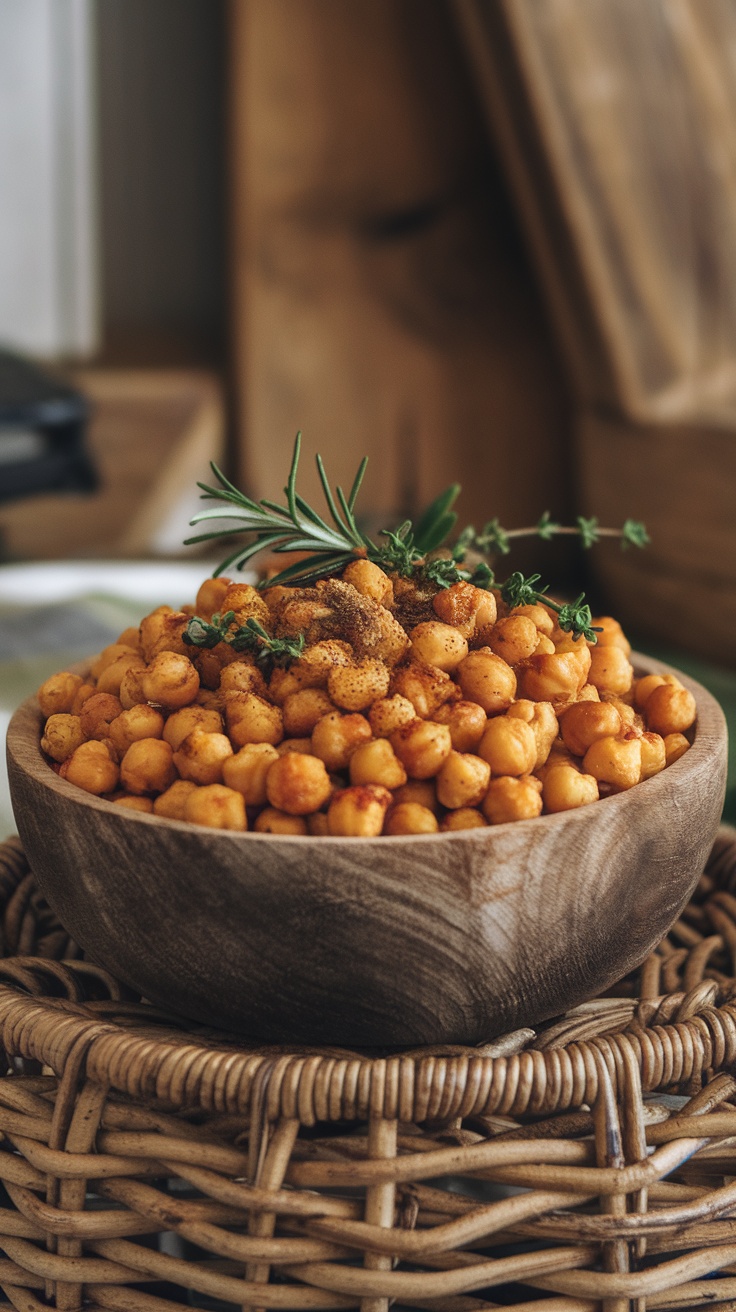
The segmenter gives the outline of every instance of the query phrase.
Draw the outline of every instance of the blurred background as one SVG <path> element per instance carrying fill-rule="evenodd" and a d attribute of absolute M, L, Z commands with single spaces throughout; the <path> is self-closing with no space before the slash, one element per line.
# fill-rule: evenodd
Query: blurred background
<path fill-rule="evenodd" d="M 639 645 L 692 671 L 736 714 L 736 11 L 729 0 L 156 0 L 4 0 L 0 9 L 0 347 L 0 439 L 0 678 L 6 707 L 64 660 L 86 654 L 166 583 L 159 600 L 177 604 L 206 565 L 180 546 L 211 458 L 256 497 L 279 495 L 296 430 L 344 484 L 365 452 L 371 461 L 361 497 L 366 526 L 376 528 L 417 513 L 446 483 L 461 481 L 460 522 L 533 525 L 545 509 L 564 521 L 583 513 L 617 527 L 628 517 L 646 521 L 653 545 L 642 553 L 601 544 L 588 554 L 541 544 L 510 557 L 508 569 L 533 565 L 561 592 L 586 586 L 595 606 L 618 615 Z M 302 491 L 319 496 L 313 464 L 305 460 Z M 15 356 L 43 366 L 43 378 L 21 373 Z"/>

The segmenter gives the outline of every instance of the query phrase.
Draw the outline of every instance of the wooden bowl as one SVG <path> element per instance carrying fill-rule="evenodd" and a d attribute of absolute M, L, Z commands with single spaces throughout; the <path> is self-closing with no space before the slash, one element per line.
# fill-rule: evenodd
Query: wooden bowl
<path fill-rule="evenodd" d="M 14 715 L 8 734 L 9 772 L 18 830 L 42 891 L 66 927 L 91 956 L 150 999 L 188 1017 L 266 1041 L 373 1046 L 482 1042 L 502 1032 L 546 1019 L 601 991 L 642 961 L 676 918 L 698 878 L 718 826 L 725 789 L 727 737 L 723 713 L 706 690 L 680 674 L 698 701 L 698 720 L 692 749 L 668 769 L 630 790 L 574 811 L 489 828 L 444 834 L 371 839 L 290 837 L 221 831 L 137 813 L 98 799 L 57 778 L 39 751 L 41 717 L 34 698 Z M 667 671 L 668 667 L 636 656 L 639 672 Z"/>

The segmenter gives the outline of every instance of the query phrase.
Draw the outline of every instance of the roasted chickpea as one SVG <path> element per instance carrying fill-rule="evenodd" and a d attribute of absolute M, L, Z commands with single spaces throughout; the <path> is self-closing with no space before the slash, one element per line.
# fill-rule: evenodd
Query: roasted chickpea
<path fill-rule="evenodd" d="M 91 677 L 98 685 L 101 674 L 121 657 L 131 657 L 131 652 L 131 648 L 122 644 L 114 643 L 105 647 L 91 666 Z"/>
<path fill-rule="evenodd" d="M 254 832 L 281 835 L 304 836 L 309 832 L 307 820 L 302 816 L 292 815 L 273 807 L 266 807 L 257 817 L 253 826 Z"/>
<path fill-rule="evenodd" d="M 160 711 L 146 704 L 141 704 L 123 711 L 109 724 L 109 737 L 111 742 L 122 757 L 135 740 L 162 738 L 164 731 L 164 718 Z"/>
<path fill-rule="evenodd" d="M 551 638 L 555 626 L 550 612 L 543 606 L 539 604 L 515 606 L 510 612 L 510 616 L 524 616 L 532 621 L 539 634 Z"/>
<path fill-rule="evenodd" d="M 435 780 L 410 780 L 403 785 L 393 791 L 393 800 L 395 804 L 406 802 L 416 803 L 434 812 L 439 809 Z"/>
<path fill-rule="evenodd" d="M 552 814 L 586 805 L 598 800 L 599 792 L 597 780 L 593 775 L 583 773 L 568 765 L 558 764 L 546 772 L 543 785 L 543 799 L 546 810 Z"/>
<path fill-rule="evenodd" d="M 193 702 L 199 689 L 200 683 L 199 675 L 187 656 L 165 651 L 155 656 L 149 666 L 140 676 L 140 682 L 147 701 L 163 706 L 170 710 L 176 710 Z"/>
<path fill-rule="evenodd" d="M 240 582 L 230 583 L 223 596 L 220 605 L 220 613 L 234 612 L 235 622 L 239 625 L 243 625 L 251 618 L 255 619 L 268 629 L 271 623 L 271 617 L 269 609 L 261 594 L 253 585 Z"/>
<path fill-rule="evenodd" d="M 327 813 L 328 832 L 331 836 L 362 837 L 374 837 L 381 834 L 386 813 L 392 801 L 391 793 L 386 789 L 377 785 L 368 784 L 352 786 L 336 792 L 331 801 Z"/>
<path fill-rule="evenodd" d="M 513 666 L 530 657 L 534 652 L 539 640 L 539 633 L 531 618 L 512 612 L 508 616 L 497 621 L 486 640 L 489 648 L 509 665 Z"/>
<path fill-rule="evenodd" d="M 69 758 L 85 739 L 80 717 L 67 713 L 54 713 L 47 719 L 41 741 L 41 749 L 55 761 L 60 763 Z"/>
<path fill-rule="evenodd" d="M 131 626 L 123 630 L 123 631 L 116 640 L 117 645 L 123 646 L 133 650 L 138 651 L 140 646 L 140 637 L 139 628 Z"/>
<path fill-rule="evenodd" d="M 555 654 L 555 646 L 553 641 L 545 634 L 539 632 L 537 642 L 534 649 L 533 655 L 551 654 Z"/>
<path fill-rule="evenodd" d="M 73 784 L 95 795 L 99 795 L 113 791 L 117 785 L 119 777 L 118 767 L 112 758 L 107 743 L 96 739 L 81 743 L 61 766 L 61 776 Z"/>
<path fill-rule="evenodd" d="M 75 694 L 71 709 L 71 713 L 77 716 L 81 716 L 81 710 L 84 704 L 89 697 L 95 695 L 96 689 L 94 685 L 90 683 L 84 682 L 78 688 Z"/>
<path fill-rule="evenodd" d="M 434 777 L 452 750 L 452 742 L 450 732 L 447 726 L 431 721 L 415 719 L 394 732 L 390 740 L 392 747 L 410 777 L 421 780 Z"/>
<path fill-rule="evenodd" d="M 225 715 L 229 737 L 236 748 L 255 742 L 266 742 L 277 746 L 284 737 L 283 717 L 281 709 L 255 694 L 249 693 L 226 693 Z"/>
<path fill-rule="evenodd" d="M 177 779 L 162 793 L 153 800 L 153 810 L 154 814 L 171 819 L 186 820 L 186 800 L 190 793 L 196 790 L 197 786 L 193 781 Z"/>
<path fill-rule="evenodd" d="M 208 785 L 222 781 L 224 762 L 233 755 L 233 748 L 227 736 L 218 732 L 209 732 L 200 728 L 196 728 L 183 739 L 173 757 L 175 767 L 181 777 L 201 785 Z"/>
<path fill-rule="evenodd" d="M 291 665 L 290 669 L 301 688 L 321 687 L 326 689 L 330 671 L 336 668 L 344 668 L 353 664 L 353 653 L 349 643 L 335 639 L 327 639 L 315 643 L 305 649 L 301 657 Z"/>
<path fill-rule="evenodd" d="M 537 754 L 537 742 L 531 726 L 523 720 L 506 716 L 500 716 L 489 720 L 478 748 L 478 755 L 488 763 L 494 775 L 517 776 L 529 774 L 535 765 Z"/>
<path fill-rule="evenodd" d="M 506 777 L 492 779 L 482 805 L 482 811 L 487 820 L 493 825 L 534 818 L 542 812 L 542 796 L 536 784 L 527 777 Z"/>
<path fill-rule="evenodd" d="M 631 650 L 631 646 L 624 634 L 619 622 L 610 616 L 603 616 L 593 619 L 593 626 L 601 631 L 597 633 L 597 646 L 602 647 L 614 646 L 619 648 L 628 656 Z"/>
<path fill-rule="evenodd" d="M 266 692 L 266 683 L 262 672 L 254 662 L 242 657 L 221 668 L 219 687 L 222 692 L 234 691 L 252 693 L 263 697 Z"/>
<path fill-rule="evenodd" d="M 123 709 L 129 709 L 134 706 L 146 703 L 147 699 L 142 687 L 141 679 L 145 671 L 134 668 L 129 668 L 122 677 L 118 695 Z"/>
<path fill-rule="evenodd" d="M 692 726 L 696 719 L 697 707 L 693 694 L 684 687 L 678 688 L 668 683 L 654 689 L 646 700 L 644 712 L 648 729 L 663 736 L 673 733 L 683 733 Z"/>
<path fill-rule="evenodd" d="M 583 769 L 601 783 L 608 784 L 618 790 L 628 789 L 639 782 L 641 775 L 642 751 L 640 737 L 628 736 L 601 738 L 592 743 L 583 760 Z"/>
<path fill-rule="evenodd" d="M 547 701 L 553 704 L 570 700 L 576 697 L 580 688 L 584 686 L 586 680 L 575 652 L 556 650 L 554 654 L 533 655 L 520 672 L 519 689 L 521 697 L 536 701 Z M 590 650 L 583 644 L 585 651 Z"/>
<path fill-rule="evenodd" d="M 377 784 L 390 789 L 399 787 L 407 782 L 406 770 L 398 759 L 388 739 L 379 738 L 358 746 L 351 756 L 349 764 L 350 781 L 352 785 Z"/>
<path fill-rule="evenodd" d="M 610 693 L 604 693 L 600 700 L 605 703 L 614 707 L 619 712 L 624 730 L 634 730 L 640 733 L 644 728 L 644 722 L 642 716 L 637 713 L 633 706 L 628 704 L 627 700 Z"/>
<path fill-rule="evenodd" d="M 440 622 L 429 621 L 418 624 L 410 633 L 412 659 L 447 672 L 452 672 L 468 653 L 468 645 L 466 640 L 456 628 Z"/>
<path fill-rule="evenodd" d="M 213 614 L 223 612 L 222 601 L 230 585 L 230 580 L 224 577 L 208 578 L 202 583 L 196 595 L 195 608 L 196 615 L 209 621 Z"/>
<path fill-rule="evenodd" d="M 327 686 L 330 699 L 337 706 L 349 712 L 357 712 L 367 708 L 380 698 L 384 698 L 388 692 L 390 677 L 388 669 L 382 660 L 369 657 L 356 664 L 344 667 L 335 667 L 329 673 Z"/>
<path fill-rule="evenodd" d="M 72 713 L 75 697 L 82 686 L 84 681 L 80 676 L 66 672 L 61 672 L 50 676 L 40 687 L 37 694 L 37 699 L 42 713 L 45 718 L 61 713 Z"/>
<path fill-rule="evenodd" d="M 484 827 L 488 827 L 488 822 L 478 809 L 462 807 L 448 813 L 439 824 L 441 832 L 464 830 Z"/>
<path fill-rule="evenodd" d="M 178 611 L 170 614 L 165 617 L 161 632 L 156 640 L 149 644 L 146 660 L 150 664 L 156 656 L 163 652 L 172 652 L 190 658 L 191 649 L 184 641 L 184 634 L 190 618 L 188 614 L 182 611 Z"/>
<path fill-rule="evenodd" d="M 368 713 L 368 718 L 372 732 L 376 738 L 387 738 L 397 729 L 417 717 L 413 703 L 399 693 L 389 697 L 380 699 L 373 703 Z"/>
<path fill-rule="evenodd" d="M 223 780 L 226 785 L 242 794 L 248 807 L 265 806 L 267 801 L 266 784 L 266 777 L 271 766 L 278 757 L 277 749 L 270 744 L 264 743 L 253 743 L 244 745 L 235 755 L 226 758 L 223 762 Z"/>
<path fill-rule="evenodd" d="M 325 812 L 318 812 L 306 817 L 306 823 L 307 831 L 310 836 L 325 837 L 329 836 L 329 830 L 327 816 Z"/>
<path fill-rule="evenodd" d="M 244 799 L 240 793 L 220 784 L 210 784 L 196 789 L 187 796 L 185 803 L 185 819 L 190 822 L 216 828 L 239 831 L 248 830 Z"/>
<path fill-rule="evenodd" d="M 416 803 L 407 802 L 398 804 L 391 808 L 384 823 L 384 833 L 391 836 L 432 833 L 438 832 L 439 826 L 437 819 L 431 810 Z"/>
<path fill-rule="evenodd" d="M 119 696 L 123 679 L 129 671 L 140 672 L 146 669 L 145 663 L 140 655 L 128 648 L 126 653 L 105 667 L 97 680 L 97 692 L 106 692 Z"/>
<path fill-rule="evenodd" d="M 657 687 L 664 685 L 665 681 L 663 675 L 653 674 L 649 674 L 634 681 L 633 688 L 634 705 L 640 711 L 643 709 L 650 694 Z"/>
<path fill-rule="evenodd" d="M 132 794 L 158 793 L 164 792 L 174 781 L 176 777 L 172 750 L 169 744 L 158 738 L 144 738 L 131 743 L 120 763 L 120 779 L 123 787 Z"/>
<path fill-rule="evenodd" d="M 691 745 L 687 738 L 681 733 L 671 733 L 664 737 L 666 764 L 668 766 L 672 764 L 688 751 Z"/>
<path fill-rule="evenodd" d="M 281 756 L 288 753 L 296 752 L 309 755 L 313 754 L 312 750 L 311 737 L 295 737 L 282 740 L 276 749 L 277 756 Z"/>
<path fill-rule="evenodd" d="M 297 753 L 290 753 L 277 759 L 269 768 L 266 779 L 266 791 L 269 804 L 276 809 L 292 815 L 303 816 L 320 810 L 332 793 L 332 785 L 323 761 L 316 756 Z"/>
<path fill-rule="evenodd" d="M 87 699 L 81 709 L 80 718 L 82 729 L 86 738 L 103 739 L 109 736 L 110 723 L 122 713 L 122 705 L 118 698 L 110 694 L 95 693 Z"/>
<path fill-rule="evenodd" d="M 648 731 L 641 734 L 641 781 L 650 778 L 666 767 L 666 748 L 664 740 L 659 734 Z"/>
<path fill-rule="evenodd" d="M 428 718 L 444 703 L 457 699 L 458 688 L 448 673 L 438 668 L 426 665 L 417 661 L 411 661 L 398 667 L 393 671 L 390 684 L 391 693 L 407 700 L 413 705 L 416 717 Z"/>
<path fill-rule="evenodd" d="M 446 703 L 437 710 L 432 717 L 436 722 L 446 724 L 450 731 L 453 749 L 459 752 L 474 752 L 483 735 L 487 722 L 487 717 L 483 708 L 476 703 L 468 701 L 458 701 L 453 703 Z"/>
<path fill-rule="evenodd" d="M 208 649 L 198 649 L 191 657 L 200 680 L 200 688 L 206 688 L 212 691 L 218 690 L 221 685 L 221 681 L 224 670 L 237 661 L 237 654 L 230 644 L 223 641 Z"/>
<path fill-rule="evenodd" d="M 309 736 L 320 719 L 334 710 L 334 706 L 327 692 L 317 687 L 302 689 L 287 696 L 282 707 L 284 731 L 291 737 L 300 737 Z"/>
<path fill-rule="evenodd" d="M 342 715 L 337 711 L 333 711 L 321 718 L 313 729 L 311 737 L 313 754 L 323 760 L 329 772 L 335 772 L 346 769 L 353 751 L 362 743 L 369 741 L 372 736 L 370 724 L 364 716 L 356 714 Z"/>
<path fill-rule="evenodd" d="M 571 705 L 563 714 L 560 721 L 562 738 L 566 745 L 573 754 L 582 757 L 594 741 L 600 738 L 616 737 L 621 733 L 623 728 L 621 715 L 615 706 L 604 702 L 595 702 L 583 701 Z"/>
<path fill-rule="evenodd" d="M 370 598 L 382 606 L 391 608 L 394 598 L 394 591 L 392 581 L 379 566 L 372 562 L 365 559 L 356 559 L 347 566 L 342 574 L 343 581 L 351 584 L 359 593 Z"/>
<path fill-rule="evenodd" d="M 492 625 L 496 619 L 497 613 L 496 600 L 492 593 L 478 588 L 466 581 L 461 581 L 437 593 L 432 602 L 433 610 L 440 620 L 458 630 L 466 639 L 471 637 L 476 628 Z"/>
<path fill-rule="evenodd" d="M 464 699 L 476 702 L 489 714 L 496 714 L 507 709 L 515 698 L 517 686 L 516 675 L 507 663 L 486 646 L 470 653 L 457 667 L 457 675 Z"/>
<path fill-rule="evenodd" d="M 587 681 L 597 688 L 600 693 L 612 693 L 619 697 L 630 690 L 633 680 L 633 668 L 626 653 L 618 646 L 596 646 L 591 649 L 591 663 Z"/>
<path fill-rule="evenodd" d="M 178 750 L 185 738 L 197 728 L 212 733 L 222 733 L 223 729 L 222 717 L 217 711 L 206 708 L 197 704 L 193 704 L 171 714 L 166 721 L 161 735 L 174 751 Z"/>
<path fill-rule="evenodd" d="M 527 699 L 519 699 L 506 712 L 507 717 L 520 719 L 529 725 L 535 737 L 537 753 L 533 769 L 537 770 L 546 762 L 559 731 L 558 718 L 550 702 L 533 702 Z"/>
<path fill-rule="evenodd" d="M 113 798 L 114 804 L 123 808 L 150 814 L 153 813 L 153 801 L 150 797 L 125 795 Z"/>
<path fill-rule="evenodd" d="M 162 606 L 157 608 L 142 620 L 139 631 L 139 644 L 141 653 L 147 662 L 151 659 L 155 644 L 161 635 L 165 632 L 166 624 L 166 617 L 174 613 L 173 608 L 169 606 Z"/>
<path fill-rule="evenodd" d="M 487 762 L 475 754 L 461 753 L 453 750 L 443 763 L 436 777 L 437 797 L 442 806 L 451 809 L 474 806 L 482 801 L 490 782 L 491 768 Z"/>

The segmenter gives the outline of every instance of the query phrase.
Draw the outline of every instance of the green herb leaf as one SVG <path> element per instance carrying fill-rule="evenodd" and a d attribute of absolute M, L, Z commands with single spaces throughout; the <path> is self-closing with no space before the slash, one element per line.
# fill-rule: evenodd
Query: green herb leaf
<path fill-rule="evenodd" d="M 627 519 L 622 526 L 621 534 L 622 540 L 621 544 L 623 550 L 629 545 L 633 545 L 639 548 L 643 548 L 647 546 L 651 540 L 643 522 Z"/>
<path fill-rule="evenodd" d="M 537 535 L 543 540 L 548 541 L 552 540 L 559 530 L 562 525 L 552 520 L 549 512 L 545 511 L 540 518 L 536 526 Z"/>
<path fill-rule="evenodd" d="M 599 536 L 598 520 L 594 517 L 590 518 L 579 516 L 576 520 L 583 548 L 588 549 L 598 542 Z"/>

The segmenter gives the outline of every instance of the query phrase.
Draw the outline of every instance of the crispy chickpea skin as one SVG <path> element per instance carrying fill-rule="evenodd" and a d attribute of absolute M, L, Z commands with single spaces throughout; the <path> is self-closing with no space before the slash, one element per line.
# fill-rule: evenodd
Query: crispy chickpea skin
<path fill-rule="evenodd" d="M 193 702 L 199 689 L 200 683 L 199 675 L 187 656 L 167 651 L 156 655 L 148 668 L 141 676 L 140 682 L 147 701 L 163 706 L 167 709 L 176 710 Z"/>
<path fill-rule="evenodd" d="M 546 773 L 543 786 L 543 799 L 546 810 L 552 814 L 586 805 L 598 800 L 599 793 L 597 780 L 593 775 L 582 773 L 573 767 L 565 764 L 557 764 Z"/>
<path fill-rule="evenodd" d="M 491 767 L 486 761 L 475 755 L 467 753 L 461 753 L 453 750 L 445 760 L 436 777 L 437 796 L 441 805 L 449 809 L 471 807 L 481 802 L 487 790 L 490 781 Z"/>
<path fill-rule="evenodd" d="M 622 718 L 617 708 L 609 703 L 582 701 L 574 704 L 564 711 L 560 722 L 563 741 L 573 754 L 582 757 L 595 740 L 601 738 L 618 736 L 622 730 Z"/>
<path fill-rule="evenodd" d="M 170 819 L 185 820 L 186 816 L 186 800 L 190 793 L 197 790 L 197 786 L 193 781 L 177 779 L 162 793 L 154 799 L 153 806 L 154 814 Z"/>
<path fill-rule="evenodd" d="M 406 783 L 393 791 L 393 800 L 395 804 L 403 802 L 415 802 L 435 812 L 439 809 L 435 780 L 410 780 Z"/>
<path fill-rule="evenodd" d="M 242 657 L 221 668 L 219 686 L 222 692 L 230 691 L 251 692 L 263 697 L 266 691 L 266 683 L 262 672 L 254 662 Z"/>
<path fill-rule="evenodd" d="M 487 639 L 489 648 L 508 664 L 513 666 L 530 657 L 534 652 L 540 636 L 532 619 L 517 613 L 513 613 L 497 621 Z"/>
<path fill-rule="evenodd" d="M 149 797 L 125 795 L 113 799 L 115 805 L 128 809 L 150 814 L 153 813 L 153 800 Z"/>
<path fill-rule="evenodd" d="M 173 757 L 175 767 L 181 777 L 201 785 L 207 785 L 222 782 L 224 762 L 233 755 L 233 749 L 230 741 L 226 735 L 195 728 L 181 743 Z"/>
<path fill-rule="evenodd" d="M 493 594 L 477 587 L 466 581 L 461 581 L 437 593 L 432 602 L 433 610 L 440 620 L 458 630 L 466 639 L 471 637 L 476 628 L 492 625 L 496 621 L 497 611 L 496 601 Z"/>
<path fill-rule="evenodd" d="M 381 659 L 368 657 L 358 663 L 349 666 L 333 668 L 329 673 L 327 686 L 330 700 L 337 706 L 349 712 L 358 712 L 366 709 L 380 698 L 384 698 L 388 692 L 390 677 L 389 670 Z"/>
<path fill-rule="evenodd" d="M 666 764 L 668 767 L 672 764 L 688 751 L 691 745 L 687 738 L 682 733 L 672 733 L 665 735 L 664 740 Z"/>
<path fill-rule="evenodd" d="M 85 740 L 80 717 L 67 713 L 54 713 L 47 719 L 41 741 L 41 749 L 49 756 L 58 763 L 65 761 L 81 744 Z"/>
<path fill-rule="evenodd" d="M 520 672 L 519 689 L 521 697 L 535 701 L 547 701 L 553 704 L 570 700 L 575 697 L 586 681 L 575 652 L 556 651 L 552 654 L 533 655 Z"/>
<path fill-rule="evenodd" d="M 531 619 L 540 635 L 550 638 L 554 630 L 554 624 L 551 614 L 544 606 L 537 604 L 515 606 L 510 612 L 510 616 L 522 616 Z"/>
<path fill-rule="evenodd" d="M 486 647 L 470 652 L 457 667 L 458 682 L 462 690 L 463 699 L 476 702 L 489 714 L 496 714 L 505 710 L 512 704 L 516 694 L 517 682 L 515 673 L 505 661 Z"/>
<path fill-rule="evenodd" d="M 583 769 L 601 783 L 609 784 L 617 790 L 625 790 L 639 782 L 641 775 L 642 752 L 640 738 L 635 736 L 607 737 L 597 739 L 586 752 L 583 762 Z"/>
<path fill-rule="evenodd" d="M 349 764 L 350 781 L 352 785 L 377 784 L 390 789 L 399 787 L 407 782 L 407 774 L 404 767 L 398 759 L 388 739 L 379 738 L 358 746 L 351 756 Z"/>
<path fill-rule="evenodd" d="M 143 658 L 128 648 L 127 654 L 120 657 L 106 667 L 97 680 L 97 692 L 107 692 L 119 697 L 122 682 L 129 671 L 142 672 L 146 667 Z"/>
<path fill-rule="evenodd" d="M 412 656 L 419 661 L 450 674 L 468 653 L 468 643 L 460 632 L 452 626 L 439 622 L 428 621 L 421 623 L 411 630 L 410 635 Z"/>
<path fill-rule="evenodd" d="M 484 827 L 488 827 L 488 822 L 479 810 L 474 808 L 462 807 L 448 813 L 440 823 L 440 832 L 450 832 Z"/>
<path fill-rule="evenodd" d="M 278 757 L 278 749 L 267 743 L 247 744 L 234 755 L 225 759 L 223 763 L 223 777 L 224 783 L 242 794 L 248 807 L 265 806 L 267 801 L 266 784 L 266 777 L 271 766 Z"/>
<path fill-rule="evenodd" d="M 507 717 L 521 719 L 529 725 L 535 737 L 537 748 L 534 770 L 541 768 L 547 760 L 553 744 L 559 732 L 559 722 L 551 703 L 543 701 L 535 702 L 525 699 L 519 699 L 508 709 Z"/>
<path fill-rule="evenodd" d="M 145 738 L 132 742 L 120 764 L 120 781 L 127 791 L 136 795 L 163 792 L 174 782 L 176 775 L 172 750 L 169 744 L 158 738 Z"/>
<path fill-rule="evenodd" d="M 290 752 L 296 752 L 312 755 L 311 737 L 295 737 L 282 740 L 276 749 L 277 756 L 281 756 Z"/>
<path fill-rule="evenodd" d="M 42 714 L 46 718 L 59 713 L 72 713 L 75 697 L 84 682 L 81 676 L 65 672 L 60 672 L 49 677 L 40 687 L 37 694 L 37 698 Z"/>
<path fill-rule="evenodd" d="M 500 716 L 489 720 L 478 748 L 478 755 L 487 762 L 494 775 L 515 776 L 529 774 L 534 767 L 537 755 L 537 742 L 531 726 L 523 720 L 507 716 Z"/>
<path fill-rule="evenodd" d="M 411 778 L 422 780 L 434 777 L 452 750 L 452 741 L 448 727 L 432 721 L 416 719 L 393 733 L 390 742 L 397 756 Z"/>
<path fill-rule="evenodd" d="M 205 619 L 210 620 L 213 614 L 222 610 L 222 601 L 230 585 L 230 580 L 223 577 L 206 579 L 201 585 L 197 593 L 195 603 L 195 613 Z"/>
<path fill-rule="evenodd" d="M 314 687 L 302 689 L 288 695 L 284 701 L 282 708 L 284 731 L 289 737 L 300 737 L 309 736 L 320 719 L 333 711 L 334 706 L 326 690 Z"/>
<path fill-rule="evenodd" d="M 157 608 L 142 620 L 139 631 L 141 653 L 147 662 L 151 659 L 155 644 L 160 636 L 164 633 L 166 624 L 166 617 L 174 613 L 173 608 L 169 606 L 162 606 Z"/>
<path fill-rule="evenodd" d="M 173 750 L 177 751 L 186 737 L 197 728 L 208 732 L 221 733 L 223 729 L 222 716 L 216 711 L 194 704 L 171 714 L 165 722 L 162 735 L 165 741 L 169 743 Z"/>
<path fill-rule="evenodd" d="M 399 694 L 375 701 L 368 712 L 368 719 L 372 732 L 376 738 L 387 738 L 397 729 L 416 717 L 416 711 L 409 699 Z"/>
<path fill-rule="evenodd" d="M 268 802 L 272 807 L 292 815 L 303 816 L 320 810 L 331 795 L 332 785 L 323 761 L 316 756 L 297 753 L 290 753 L 278 758 L 269 768 L 266 779 L 266 790 Z"/>
<path fill-rule="evenodd" d="M 239 748 L 250 742 L 267 742 L 277 746 L 284 737 L 283 715 L 281 709 L 255 694 L 249 693 L 227 693 L 225 705 L 225 716 L 229 735 L 234 747 Z"/>
<path fill-rule="evenodd" d="M 96 693 L 96 689 L 94 685 L 90 683 L 84 682 L 78 688 L 75 694 L 71 709 L 71 713 L 78 716 L 81 715 L 81 709 L 88 698 Z"/>
<path fill-rule="evenodd" d="M 111 757 L 109 748 L 105 742 L 94 739 L 82 743 L 62 765 L 60 774 L 71 783 L 95 795 L 100 795 L 114 790 L 117 785 L 119 777 L 118 767 Z"/>
<path fill-rule="evenodd" d="M 185 803 L 185 819 L 190 822 L 216 828 L 240 831 L 248 830 L 244 799 L 240 793 L 220 784 L 212 784 L 197 788 L 187 796 Z"/>
<path fill-rule="evenodd" d="M 389 810 L 384 825 L 384 833 L 391 836 L 436 833 L 440 828 L 436 817 L 432 811 L 418 803 L 404 802 L 396 805 Z"/>
<path fill-rule="evenodd" d="M 392 801 L 392 796 L 389 790 L 377 785 L 368 784 L 353 786 L 336 792 L 331 801 L 327 813 L 328 828 L 330 836 L 361 837 L 374 837 L 381 834 L 386 813 Z"/>
<path fill-rule="evenodd" d="M 110 724 L 123 710 L 120 700 L 111 694 L 96 693 L 87 699 L 81 709 L 80 716 L 81 725 L 86 738 L 102 739 L 108 737 Z"/>
<path fill-rule="evenodd" d="M 437 722 L 447 725 L 450 731 L 453 749 L 458 752 L 472 752 L 476 750 L 486 728 L 487 718 L 485 711 L 476 703 L 468 701 L 460 701 L 453 703 L 446 703 L 438 709 L 431 718 Z"/>
<path fill-rule="evenodd" d="M 666 748 L 664 739 L 658 734 L 646 730 L 641 736 L 641 781 L 650 778 L 666 767 Z"/>
<path fill-rule="evenodd" d="M 644 713 L 648 729 L 665 737 L 673 733 L 683 733 L 693 725 L 697 712 L 696 702 L 692 693 L 684 687 L 678 688 L 668 683 L 654 689 L 645 702 Z"/>
<path fill-rule="evenodd" d="M 543 802 L 541 794 L 536 782 L 526 778 L 503 776 L 492 780 L 482 804 L 482 811 L 487 820 L 493 825 L 534 818 L 541 814 Z"/>
<path fill-rule="evenodd" d="M 273 807 L 266 807 L 257 817 L 253 826 L 254 832 L 281 835 L 304 836 L 309 833 L 307 820 L 302 816 L 292 815 Z"/>
<path fill-rule="evenodd" d="M 628 656 L 631 650 L 631 645 L 625 636 L 619 622 L 610 616 L 602 616 L 593 619 L 593 626 L 601 631 L 597 633 L 597 646 L 602 647 L 617 646 Z"/>
<path fill-rule="evenodd" d="M 421 718 L 429 718 L 445 702 L 457 699 L 458 691 L 457 686 L 448 673 L 436 667 L 426 665 L 417 661 L 411 661 L 394 669 L 390 683 L 391 694 L 400 696 L 411 702 L 414 708 L 415 715 Z"/>
<path fill-rule="evenodd" d="M 122 678 L 118 695 L 123 709 L 129 709 L 136 705 L 144 704 L 147 700 L 140 681 L 145 670 L 139 670 L 135 668 L 129 668 L 125 673 Z"/>
<path fill-rule="evenodd" d="M 346 566 L 342 574 L 343 581 L 351 584 L 359 593 L 370 598 L 382 606 L 391 608 L 394 598 L 394 591 L 392 581 L 379 566 L 372 562 L 365 559 L 357 559 Z"/>
<path fill-rule="evenodd" d="M 632 687 L 634 670 L 625 651 L 618 646 L 596 646 L 591 649 L 591 663 L 587 681 L 597 688 L 600 693 L 612 693 L 620 697 Z"/>
<path fill-rule="evenodd" d="M 369 741 L 372 736 L 370 724 L 364 716 L 357 714 L 343 715 L 338 711 L 332 711 L 320 719 L 313 729 L 311 737 L 313 754 L 323 761 L 328 771 L 335 772 L 346 769 L 353 751 L 362 743 Z"/>
<path fill-rule="evenodd" d="M 125 710 L 109 723 L 109 738 L 121 757 L 135 740 L 161 738 L 164 733 L 165 718 L 157 709 L 144 703 Z"/>

